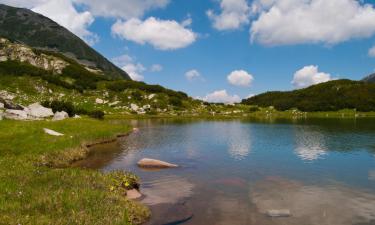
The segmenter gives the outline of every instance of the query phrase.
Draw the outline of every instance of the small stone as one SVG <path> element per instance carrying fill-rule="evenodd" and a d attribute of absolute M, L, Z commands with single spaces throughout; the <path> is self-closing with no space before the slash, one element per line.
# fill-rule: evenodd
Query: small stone
<path fill-rule="evenodd" d="M 290 217 L 291 215 L 291 214 L 290 210 L 286 209 L 282 209 L 280 210 L 268 210 L 266 214 L 270 217 Z"/>
<path fill-rule="evenodd" d="M 44 128 L 43 129 L 46 134 L 48 134 L 54 136 L 62 136 L 65 134 L 60 133 L 50 129 Z"/>
<path fill-rule="evenodd" d="M 127 198 L 132 200 L 141 198 L 142 196 L 142 194 L 136 189 L 130 189 L 132 190 L 127 190 L 126 193 Z"/>
<path fill-rule="evenodd" d="M 130 106 L 131 110 L 136 111 L 138 111 L 139 107 L 138 105 L 132 103 Z"/>

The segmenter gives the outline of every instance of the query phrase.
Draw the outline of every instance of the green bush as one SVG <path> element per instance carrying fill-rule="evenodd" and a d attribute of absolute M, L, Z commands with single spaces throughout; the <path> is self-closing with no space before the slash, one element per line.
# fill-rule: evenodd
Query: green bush
<path fill-rule="evenodd" d="M 95 110 L 95 111 L 90 112 L 88 115 L 93 118 L 98 119 L 104 119 L 104 117 L 105 113 L 103 111 L 99 110 Z"/>

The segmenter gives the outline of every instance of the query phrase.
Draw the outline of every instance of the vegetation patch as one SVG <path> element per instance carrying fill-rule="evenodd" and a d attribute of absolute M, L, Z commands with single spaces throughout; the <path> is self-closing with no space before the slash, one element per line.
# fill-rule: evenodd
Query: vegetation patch
<path fill-rule="evenodd" d="M 69 162 L 85 157 L 87 153 L 85 149 L 79 146 L 84 143 L 91 143 L 95 140 L 104 140 L 113 138 L 118 134 L 130 131 L 130 127 L 120 121 L 84 119 L 75 120 L 70 119 L 56 122 L 43 121 L 23 122 L 5 120 L 0 122 L 0 221 L 4 224 L 139 224 L 145 221 L 150 215 L 149 210 L 136 202 L 130 201 L 125 198 L 124 188 L 136 187 L 139 183 L 139 179 L 132 174 L 119 172 L 105 174 L 95 170 L 89 170 L 69 167 Z M 43 128 L 49 128 L 65 134 L 60 137 L 49 136 L 43 132 Z M 49 167 L 40 164 L 40 162 L 50 162 Z M 58 169 L 54 167 L 60 165 Z"/>

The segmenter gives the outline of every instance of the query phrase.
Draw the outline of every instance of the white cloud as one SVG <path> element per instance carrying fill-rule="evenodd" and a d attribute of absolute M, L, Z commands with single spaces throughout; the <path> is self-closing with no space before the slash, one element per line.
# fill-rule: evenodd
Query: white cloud
<path fill-rule="evenodd" d="M 86 8 L 96 16 L 97 16 L 128 19 L 136 17 L 137 18 L 142 17 L 146 11 L 153 10 L 151 9 L 165 8 L 171 0 L 74 0 L 75 2 L 83 4 Z"/>
<path fill-rule="evenodd" d="M 66 28 L 84 40 L 88 43 L 92 45 L 96 43 L 99 39 L 97 35 L 89 31 L 88 28 L 94 21 L 93 15 L 88 11 L 78 12 L 73 4 L 73 0 L 32 0 L 28 1 L 22 0 L 14 0 L 10 1 L 6 0 L 0 0 L 0 3 L 8 4 L 12 6 L 28 8 L 32 9 L 35 12 L 43 15 L 53 20 L 62 26 Z"/>
<path fill-rule="evenodd" d="M 251 84 L 254 79 L 252 75 L 247 72 L 243 70 L 236 70 L 232 72 L 227 76 L 227 78 L 228 82 L 233 85 L 238 86 L 247 87 L 251 85 Z"/>
<path fill-rule="evenodd" d="M 364 4 L 363 1 L 353 0 L 257 0 L 253 5 L 252 9 L 258 13 L 259 17 L 252 22 L 250 31 L 252 41 L 256 41 L 266 45 L 286 45 L 308 43 L 322 43 L 331 45 L 346 41 L 355 38 L 366 38 L 375 34 L 375 8 L 370 4 Z"/>
<path fill-rule="evenodd" d="M 217 14 L 212 10 L 208 10 L 206 13 L 208 17 L 212 20 L 214 28 L 220 30 L 231 30 L 240 28 L 243 25 L 249 23 L 250 9 L 248 5 L 246 0 L 221 0 L 220 6 L 221 10 L 221 14 Z"/>
<path fill-rule="evenodd" d="M 306 66 L 295 73 L 292 82 L 293 85 L 298 88 L 301 88 L 320 83 L 330 81 L 331 79 L 331 75 L 327 73 L 319 72 L 318 70 L 318 66 L 317 66 L 309 65 L 311 66 Z"/>
<path fill-rule="evenodd" d="M 241 98 L 237 95 L 229 95 L 226 90 L 219 90 L 208 94 L 204 97 L 203 98 L 199 97 L 197 98 L 207 102 L 218 103 L 225 103 L 229 104 L 233 103 L 237 103 L 241 101 Z"/>
<path fill-rule="evenodd" d="M 375 46 L 373 46 L 373 47 L 369 49 L 368 54 L 370 57 L 375 57 Z"/>
<path fill-rule="evenodd" d="M 190 81 L 199 80 L 203 79 L 202 78 L 200 72 L 195 69 L 194 69 L 187 71 L 185 74 L 186 79 Z"/>
<path fill-rule="evenodd" d="M 112 26 L 112 30 L 113 34 L 130 41 L 133 41 L 142 45 L 147 43 L 153 46 L 158 49 L 165 50 L 172 50 L 186 47 L 191 44 L 196 40 L 197 36 L 192 30 L 173 20 L 162 20 L 152 17 L 151 17 L 143 21 L 135 18 L 125 21 L 118 21 Z"/>
<path fill-rule="evenodd" d="M 118 57 L 112 59 L 112 60 L 117 66 L 121 67 L 124 71 L 128 73 L 132 80 L 138 81 L 142 81 L 144 80 L 144 76 L 142 74 L 146 69 L 141 63 L 137 63 L 131 56 L 127 55 L 123 55 Z"/>
<path fill-rule="evenodd" d="M 163 70 L 163 69 L 162 65 L 158 64 L 154 64 L 152 65 L 150 70 L 152 71 L 150 72 L 159 72 Z"/>

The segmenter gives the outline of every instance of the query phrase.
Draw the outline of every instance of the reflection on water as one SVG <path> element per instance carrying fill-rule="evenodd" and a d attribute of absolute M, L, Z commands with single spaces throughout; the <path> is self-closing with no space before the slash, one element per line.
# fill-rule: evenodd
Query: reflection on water
<path fill-rule="evenodd" d="M 306 126 L 296 128 L 295 137 L 296 146 L 295 151 L 298 157 L 299 157 L 303 160 L 310 161 L 316 160 L 323 157 L 327 154 L 327 149 L 325 145 L 325 142 L 323 134 L 319 132 L 315 131 L 310 128 Z"/>
<path fill-rule="evenodd" d="M 131 121 L 132 125 L 141 128 L 139 132 L 121 140 L 117 145 L 105 145 L 101 151 L 79 165 L 101 168 L 105 171 L 118 170 L 132 171 L 141 177 L 142 183 L 141 191 L 145 196 L 141 201 L 151 207 L 153 217 L 148 224 L 158 225 L 163 224 L 186 224 L 199 225 L 216 224 L 245 225 L 249 224 L 260 225 L 351 225 L 366 225 L 375 224 L 375 147 L 375 120 L 327 120 L 322 120 L 264 121 L 238 121 L 168 120 L 149 120 Z M 155 171 L 145 171 L 136 166 L 137 161 L 145 157 L 158 159 L 178 164 L 180 168 Z M 289 209 L 293 215 L 286 218 L 271 218 L 266 215 L 267 210 Z"/>

